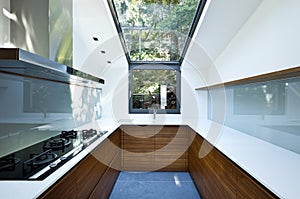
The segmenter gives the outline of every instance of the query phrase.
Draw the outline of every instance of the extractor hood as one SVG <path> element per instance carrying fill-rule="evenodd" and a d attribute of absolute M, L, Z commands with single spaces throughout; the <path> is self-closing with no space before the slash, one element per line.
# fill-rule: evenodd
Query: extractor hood
<path fill-rule="evenodd" d="M 51 60 L 18 48 L 0 48 L 0 73 L 4 73 L 8 74 L 33 78 L 64 83 L 73 83 L 78 84 L 97 83 L 104 84 L 104 80 L 100 78 L 91 75 L 72 68 L 68 66 L 60 64 Z"/>

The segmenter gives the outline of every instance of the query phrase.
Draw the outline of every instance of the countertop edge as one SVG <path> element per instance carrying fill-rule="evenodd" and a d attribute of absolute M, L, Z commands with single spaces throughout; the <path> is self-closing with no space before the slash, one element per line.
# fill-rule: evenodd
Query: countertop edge
<path fill-rule="evenodd" d="M 299 197 L 300 191 L 297 187 L 300 176 L 300 172 L 299 168 L 300 162 L 300 155 L 288 150 L 265 141 L 223 125 L 220 133 L 216 139 L 211 139 L 208 132 L 210 127 L 210 124 L 202 128 L 192 129 L 212 144 L 227 157 L 247 172 L 259 182 L 275 194 L 280 198 L 284 198 L 295 199 Z M 207 124 L 213 122 L 208 120 L 207 120 Z M 247 154 L 247 157 L 244 155 Z M 255 147 L 251 146 L 255 145 Z"/>
<path fill-rule="evenodd" d="M 300 179 L 300 170 L 298 169 L 300 164 L 300 155 L 254 137 L 225 126 L 222 127 L 221 132 L 215 141 L 209 139 L 209 133 L 208 133 L 211 121 L 202 121 L 202 125 L 195 127 L 193 127 L 187 124 L 177 124 L 180 125 L 187 125 L 204 138 L 211 142 L 220 151 L 257 180 L 281 198 L 297 198 L 300 194 L 300 190 L 297 189 L 298 179 Z M 36 198 L 39 196 L 57 181 L 101 143 L 104 140 L 123 124 L 117 124 L 101 128 L 108 131 L 104 136 L 97 140 L 44 180 L 42 181 L 0 181 L 0 194 L 8 199 L 23 198 Z M 247 158 L 245 157 L 245 153 L 247 153 Z M 255 148 L 251 147 L 255 144 Z M 11 193 L 15 193 L 12 197 Z M 264 161 L 257 161 L 258 159 Z"/>
<path fill-rule="evenodd" d="M 37 198 L 42 194 L 56 182 L 76 165 L 92 151 L 100 144 L 120 126 L 112 126 L 108 128 L 104 128 L 102 129 L 108 132 L 102 136 L 82 151 L 73 158 L 59 168 L 45 179 L 40 181 L 29 181 L 25 180 L 15 181 L 5 181 L 7 180 L 0 181 L 0 195 L 5 197 L 7 199 L 28 198 Z"/>

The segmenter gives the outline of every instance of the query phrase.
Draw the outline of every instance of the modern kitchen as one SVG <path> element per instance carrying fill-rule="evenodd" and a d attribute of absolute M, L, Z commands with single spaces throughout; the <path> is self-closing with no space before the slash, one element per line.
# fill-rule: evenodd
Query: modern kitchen
<path fill-rule="evenodd" d="M 246 1 L 232 0 L 222 1 L 214 0 L 39 0 L 0 0 L 0 197 L 5 199 L 26 198 L 147 198 L 199 198 L 203 199 L 238 198 L 274 198 L 297 199 L 300 194 L 298 183 L 300 176 L 300 61 L 298 53 L 300 49 L 299 30 L 300 2 L 296 0 L 251 0 Z"/>

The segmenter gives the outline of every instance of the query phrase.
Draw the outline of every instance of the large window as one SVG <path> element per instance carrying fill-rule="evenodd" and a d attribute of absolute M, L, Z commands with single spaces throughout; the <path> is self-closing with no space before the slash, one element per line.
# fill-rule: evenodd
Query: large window
<path fill-rule="evenodd" d="M 184 56 L 190 40 L 192 36 L 205 4 L 207 0 L 108 0 L 115 22 L 120 33 L 121 40 L 128 59 L 131 62 L 140 62 L 144 61 L 161 62 L 181 62 Z"/>
<path fill-rule="evenodd" d="M 147 113 L 152 110 L 161 113 L 180 113 L 180 68 L 191 39 L 194 33 L 202 12 L 207 0 L 107 0 L 126 56 L 128 61 L 130 70 L 129 74 L 130 78 L 129 93 L 129 107 L 130 113 Z"/>
<path fill-rule="evenodd" d="M 129 107 L 131 113 L 148 113 L 152 111 L 157 111 L 157 113 L 180 113 L 180 72 L 176 66 L 159 65 L 151 64 L 147 64 L 145 65 L 132 65 L 130 71 L 130 109 Z"/>

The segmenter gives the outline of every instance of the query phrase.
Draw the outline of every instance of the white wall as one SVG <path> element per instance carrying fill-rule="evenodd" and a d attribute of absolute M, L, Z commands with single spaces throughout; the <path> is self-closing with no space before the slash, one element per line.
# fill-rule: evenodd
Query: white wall
<path fill-rule="evenodd" d="M 108 118 L 115 122 L 118 122 L 125 119 L 129 120 L 130 118 L 129 114 L 128 97 L 128 65 L 123 56 L 123 59 L 119 59 L 114 62 L 114 64 L 109 67 L 105 71 L 102 75 L 106 82 L 103 88 L 103 97 L 102 101 L 103 109 L 103 114 L 104 118 Z"/>
<path fill-rule="evenodd" d="M 11 20 L 10 29 L 11 27 L 11 43 L 15 46 L 47 58 L 49 57 L 49 32 L 48 27 L 49 21 L 48 10 L 49 4 L 48 0 L 42 0 L 38 1 L 34 0 L 26 0 L 22 1 L 16 0 L 11 0 L 11 12 L 16 15 L 16 20 Z"/>
<path fill-rule="evenodd" d="M 192 127 L 192 128 L 197 129 L 199 124 L 198 123 L 200 118 L 206 117 L 206 108 L 201 107 L 202 104 L 200 100 L 199 102 L 199 97 L 197 92 L 195 92 L 194 88 L 201 84 L 205 81 L 205 79 L 197 67 L 196 68 L 193 64 L 186 62 L 185 63 L 183 68 L 182 66 L 181 83 L 181 92 L 182 122 L 183 124 L 187 124 Z"/>
<path fill-rule="evenodd" d="M 107 2 L 100 0 L 88 0 L 84 1 L 80 0 L 73 0 L 73 67 L 85 72 L 104 79 L 102 103 L 102 120 L 108 120 L 113 123 L 123 119 L 129 118 L 128 109 L 128 64 L 125 57 L 125 54 L 122 48 L 114 22 L 108 8 Z M 100 41 L 94 41 L 92 37 L 97 37 Z M 105 53 L 101 53 L 101 51 L 105 51 Z M 109 60 L 112 63 L 108 63 Z"/>
<path fill-rule="evenodd" d="M 300 36 L 299 38 L 300 25 L 299 21 L 300 15 L 299 9 L 300 5 L 300 1 L 296 0 L 288 0 L 284 1 L 280 0 L 264 0 L 249 19 L 232 40 L 217 59 L 215 65 L 224 82 L 232 80 L 280 70 L 293 67 L 300 65 L 299 50 L 300 52 Z"/>
<path fill-rule="evenodd" d="M 107 66 L 108 66 L 107 61 L 113 62 L 121 56 L 124 55 L 121 45 L 119 41 L 118 34 L 112 19 L 111 15 L 108 10 L 108 6 L 106 1 L 98 0 L 74 0 L 73 3 L 73 64 L 74 68 L 80 69 L 86 72 L 96 75 L 101 75 Z M 100 41 L 94 41 L 92 37 L 97 37 Z M 105 54 L 100 53 L 102 50 L 106 52 Z"/>
<path fill-rule="evenodd" d="M 249 1 L 233 0 L 220 1 L 218 0 L 208 0 L 205 7 L 208 7 L 207 11 L 203 17 L 201 28 L 199 23 L 196 32 L 198 33 L 194 37 L 198 44 L 199 44 L 205 49 L 212 60 L 215 60 L 229 43 L 231 40 L 252 14 L 258 6 L 263 0 L 247 0 Z"/>
<path fill-rule="evenodd" d="M 3 14 L 7 12 L 6 11 L 10 12 L 10 0 L 1 0 L 0 3 L 0 23 L 1 27 L 0 32 L 0 47 L 5 47 L 9 45 L 10 39 L 10 21 L 8 17 Z"/>
<path fill-rule="evenodd" d="M 229 42 L 215 62 L 211 57 L 211 52 L 209 52 L 209 42 L 199 43 L 202 38 L 198 36 L 189 51 L 190 53 L 183 65 L 182 70 L 182 114 L 179 118 L 179 122 L 183 120 L 183 114 L 189 118 L 194 117 L 194 107 L 199 105 L 196 99 L 192 99 L 196 94 L 193 89 L 204 84 L 213 84 L 214 82 L 227 81 L 270 71 L 271 70 L 277 70 L 297 64 L 297 58 L 294 52 L 297 52 L 297 32 L 294 25 L 295 19 L 299 15 L 296 11 L 297 1 L 290 0 L 286 2 L 265 0 L 265 1 L 256 1 L 251 5 L 251 9 L 246 9 L 248 13 L 243 15 L 243 20 L 247 22 L 243 25 L 240 19 L 237 21 L 238 25 L 233 32 L 236 33 L 235 37 L 227 39 Z M 76 0 L 74 4 L 74 33 L 74 67 L 103 78 L 107 81 L 104 87 L 104 98 L 112 104 L 109 108 L 116 109 L 118 115 L 116 120 L 132 118 L 145 117 L 145 115 L 128 115 L 128 76 L 127 64 L 116 31 L 109 12 L 107 10 L 107 5 L 101 1 L 91 0 L 84 2 Z M 92 36 L 97 36 L 100 41 L 96 42 L 92 40 Z M 243 13 L 243 8 L 249 6 L 248 4 L 240 8 L 239 13 Z M 105 50 L 107 54 L 101 54 L 100 50 Z M 214 37 L 208 37 L 207 40 L 214 40 Z M 110 110 L 105 110 L 104 115 L 108 114 Z M 118 98 L 113 97 L 117 91 Z M 108 59 L 113 64 L 107 64 Z M 286 50 L 291 47 L 294 50 Z M 208 67 L 214 65 L 213 69 Z M 271 32 L 273 36 L 268 36 Z M 213 1 L 215 4 L 219 1 Z M 216 57 L 218 53 L 214 52 Z M 174 117 L 170 115 L 165 117 Z M 230 1 L 234 4 L 234 0 Z"/>
<path fill-rule="evenodd" d="M 210 85 L 217 83 L 230 81 L 252 76 L 299 66 L 300 62 L 299 51 L 300 53 L 300 36 L 299 38 L 300 25 L 299 21 L 300 15 L 300 1 L 296 0 L 262 0 L 248 16 L 232 36 L 232 38 L 227 38 L 228 43 L 222 40 L 222 36 L 214 32 L 217 28 L 204 23 L 201 31 L 208 33 L 212 32 L 214 34 L 205 34 L 205 39 L 199 35 L 196 37 L 194 49 L 200 48 L 200 50 L 192 52 L 191 61 L 204 76 L 205 81 L 199 83 L 198 87 Z M 299 155 L 269 143 L 240 132 L 224 126 L 223 125 L 220 138 L 214 145 L 225 154 L 267 187 L 284 198 L 297 198 L 299 194 L 293 186 L 297 181 L 298 177 L 297 162 Z M 241 125 L 246 124 L 251 128 L 252 133 L 260 132 L 261 135 L 268 136 L 268 139 L 278 139 L 283 143 L 295 143 L 299 146 L 298 142 L 299 138 L 291 133 L 285 133 L 279 134 L 267 129 L 255 129 L 258 125 L 254 125 L 248 120 L 251 119 L 258 121 L 261 127 L 268 124 L 299 125 L 299 118 L 298 109 L 296 103 L 299 92 L 287 91 L 286 117 L 294 120 L 289 123 L 281 118 L 274 116 L 250 116 L 234 118 L 234 122 Z M 207 93 L 204 91 L 196 91 L 198 94 L 198 106 L 207 109 Z M 206 18 L 207 22 L 212 19 L 219 21 L 213 25 L 222 25 L 224 11 L 221 10 L 218 14 L 212 15 L 216 18 Z M 198 132 L 207 138 L 205 127 L 209 125 L 210 121 L 203 120 L 204 127 L 198 129 Z M 232 106 L 227 106 L 225 112 L 227 116 L 232 115 Z M 239 13 L 247 10 L 241 5 L 232 13 Z M 223 1 L 213 0 L 213 5 L 225 3 L 229 1 Z M 285 177 L 290 181 L 289 186 L 282 183 Z M 244 3 L 244 1 L 234 0 L 229 0 L 232 4 L 235 2 Z M 216 40 L 226 45 L 223 47 L 218 46 Z M 205 52 L 210 56 L 210 59 L 204 56 Z M 300 88 L 295 85 L 294 89 L 298 90 Z M 282 168 L 290 168 L 282 172 Z M 217 7 L 210 7 L 211 11 Z M 281 163 L 287 164 L 284 167 Z M 205 61 L 201 61 L 203 56 Z M 216 78 L 217 74 L 221 78 Z M 283 153 L 278 153 L 278 149 Z M 296 165 L 294 168 L 290 165 Z M 293 157 L 289 156 L 291 153 Z"/>

